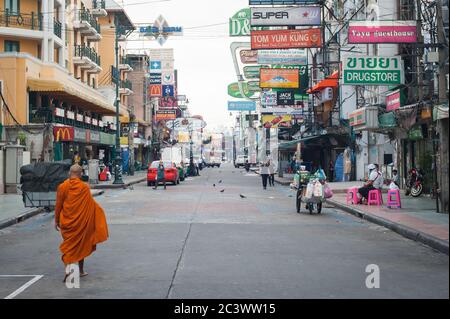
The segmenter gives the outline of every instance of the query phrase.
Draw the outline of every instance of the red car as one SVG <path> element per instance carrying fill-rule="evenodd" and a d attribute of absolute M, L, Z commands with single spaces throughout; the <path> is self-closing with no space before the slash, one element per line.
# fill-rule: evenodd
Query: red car
<path fill-rule="evenodd" d="M 163 163 L 165 170 L 165 178 L 166 182 L 171 182 L 175 185 L 180 183 L 180 179 L 177 167 L 174 163 L 166 162 Z M 152 186 L 155 184 L 156 180 L 159 163 L 159 161 L 153 161 L 149 168 L 148 167 L 147 178 L 147 184 L 148 186 Z"/>

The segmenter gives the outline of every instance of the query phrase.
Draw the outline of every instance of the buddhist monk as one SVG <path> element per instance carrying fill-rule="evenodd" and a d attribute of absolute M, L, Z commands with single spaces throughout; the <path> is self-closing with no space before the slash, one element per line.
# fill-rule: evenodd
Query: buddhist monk
<path fill-rule="evenodd" d="M 78 262 L 79 267 L 80 277 L 88 275 L 84 270 L 84 259 L 96 250 L 96 244 L 106 241 L 108 237 L 108 229 L 104 212 L 102 208 L 96 203 L 91 194 L 89 186 L 85 182 L 81 181 L 82 171 L 82 167 L 77 164 L 71 166 L 69 173 L 69 178 L 59 185 L 57 191 L 57 195 L 55 211 L 55 227 L 57 231 L 60 231 L 63 239 L 60 249 L 62 253 L 62 260 L 67 270 L 67 265 Z M 64 283 L 69 274 L 65 273 Z"/>

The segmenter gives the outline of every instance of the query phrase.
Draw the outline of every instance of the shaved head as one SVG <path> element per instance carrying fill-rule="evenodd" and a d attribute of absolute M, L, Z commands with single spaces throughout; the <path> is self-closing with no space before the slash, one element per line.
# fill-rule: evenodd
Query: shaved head
<path fill-rule="evenodd" d="M 82 167 L 80 165 L 76 164 L 75 164 L 70 167 L 70 169 L 69 174 L 70 178 L 81 178 L 82 174 Z"/>

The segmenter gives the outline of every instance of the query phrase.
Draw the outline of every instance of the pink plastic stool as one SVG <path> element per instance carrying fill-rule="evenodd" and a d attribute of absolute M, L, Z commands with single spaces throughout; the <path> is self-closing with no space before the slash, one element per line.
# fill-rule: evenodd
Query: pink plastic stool
<path fill-rule="evenodd" d="M 377 189 L 375 190 L 373 190 L 369 191 L 368 196 L 368 206 L 372 205 L 373 204 L 379 206 L 383 204 L 383 200 L 381 190 Z"/>
<path fill-rule="evenodd" d="M 350 200 L 354 205 L 358 203 L 358 197 L 357 195 L 358 191 L 358 187 L 352 187 L 347 190 L 346 202 L 348 206 Z"/>
<path fill-rule="evenodd" d="M 397 189 L 393 189 L 388 191 L 387 200 L 387 207 L 390 208 L 401 208 L 401 206 L 400 191 Z"/>

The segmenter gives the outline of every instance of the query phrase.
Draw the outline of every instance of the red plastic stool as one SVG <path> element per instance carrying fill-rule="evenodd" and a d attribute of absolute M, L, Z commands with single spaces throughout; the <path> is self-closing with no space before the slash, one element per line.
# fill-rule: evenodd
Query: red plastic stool
<path fill-rule="evenodd" d="M 358 203 L 358 199 L 359 200 L 357 195 L 358 191 L 358 187 L 352 187 L 347 190 L 346 200 L 347 206 L 351 200 L 352 204 L 354 204 L 354 205 Z"/>
<path fill-rule="evenodd" d="M 397 189 L 391 189 L 393 190 L 389 190 L 387 196 L 387 207 L 390 208 L 401 208 L 401 206 L 400 191 Z"/>
<path fill-rule="evenodd" d="M 373 204 L 379 206 L 383 204 L 383 200 L 381 190 L 377 189 L 375 190 L 373 190 L 369 191 L 368 196 L 368 206 L 372 205 Z"/>

